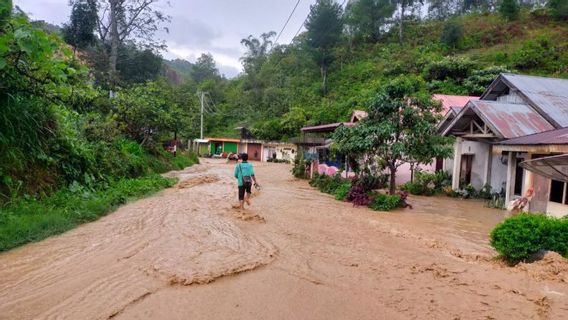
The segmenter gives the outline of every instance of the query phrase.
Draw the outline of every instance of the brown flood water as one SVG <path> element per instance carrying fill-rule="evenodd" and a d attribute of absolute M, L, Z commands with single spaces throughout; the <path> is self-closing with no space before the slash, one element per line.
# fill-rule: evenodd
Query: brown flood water
<path fill-rule="evenodd" d="M 252 206 L 244 215 L 231 209 L 236 196 L 232 165 L 208 159 L 204 164 L 170 174 L 183 180 L 178 186 L 149 198 L 130 203 L 111 215 L 56 237 L 0 254 L 0 319 L 568 319 L 568 268 L 565 260 L 554 260 L 511 268 L 493 260 L 494 253 L 488 243 L 488 233 L 504 216 L 503 212 L 484 208 L 480 202 L 441 198 L 410 198 L 415 210 L 379 213 L 340 202 L 309 187 L 307 182 L 292 179 L 287 165 L 258 163 L 255 170 L 264 188 L 254 196 Z"/>

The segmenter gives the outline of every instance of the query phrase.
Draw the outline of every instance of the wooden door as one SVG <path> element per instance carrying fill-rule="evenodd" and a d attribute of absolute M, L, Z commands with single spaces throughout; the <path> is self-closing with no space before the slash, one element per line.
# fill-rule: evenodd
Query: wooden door
<path fill-rule="evenodd" d="M 248 146 L 247 151 L 249 159 L 255 161 L 260 161 L 261 159 L 261 150 L 262 152 L 261 144 L 251 143 L 249 143 Z"/>

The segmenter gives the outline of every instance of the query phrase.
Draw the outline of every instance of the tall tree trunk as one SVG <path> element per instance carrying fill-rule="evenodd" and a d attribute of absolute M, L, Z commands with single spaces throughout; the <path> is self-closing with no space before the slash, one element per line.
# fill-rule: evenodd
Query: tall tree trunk
<path fill-rule="evenodd" d="M 111 49 L 110 47 L 109 64 L 109 71 L 112 77 L 116 74 L 116 69 L 118 54 L 119 39 L 118 24 L 118 19 L 119 11 L 118 5 L 119 5 L 117 0 L 110 0 L 110 18 L 111 20 L 110 25 L 111 31 L 110 29 L 111 44 L 110 42 Z"/>
<path fill-rule="evenodd" d="M 323 63 L 321 67 L 322 83 L 322 88 L 323 96 L 326 96 L 327 92 L 327 66 L 324 64 Z"/>
<path fill-rule="evenodd" d="M 396 173 L 397 169 L 395 165 L 389 165 L 390 172 L 390 176 L 389 193 L 392 195 L 394 195 L 396 191 Z"/>
<path fill-rule="evenodd" d="M 400 20 L 399 23 L 399 43 L 401 47 L 403 44 L 403 24 L 404 14 L 406 6 L 406 0 L 401 0 Z"/>

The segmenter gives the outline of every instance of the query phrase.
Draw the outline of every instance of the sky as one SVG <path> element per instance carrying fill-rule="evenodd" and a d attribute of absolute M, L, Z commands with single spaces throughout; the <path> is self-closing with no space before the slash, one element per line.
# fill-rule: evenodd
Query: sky
<path fill-rule="evenodd" d="M 172 19 L 168 25 L 169 33 L 161 32 L 156 37 L 166 41 L 167 51 L 162 53 L 165 58 L 170 59 L 180 58 L 193 62 L 203 53 L 211 53 L 214 57 L 221 73 L 228 77 L 233 77 L 243 70 L 239 59 L 246 50 L 239 42 L 250 35 L 258 37 L 265 32 L 271 31 L 280 32 L 289 15 L 296 4 L 297 0 L 169 0 L 170 6 L 167 5 L 167 0 L 161 0 L 159 5 Z M 68 0 L 13 0 L 14 4 L 18 6 L 34 20 L 44 20 L 53 24 L 60 25 L 69 20 L 70 9 Z M 309 12 L 310 5 L 316 0 L 300 0 L 300 3 L 278 42 L 282 44 L 289 43 Z"/>

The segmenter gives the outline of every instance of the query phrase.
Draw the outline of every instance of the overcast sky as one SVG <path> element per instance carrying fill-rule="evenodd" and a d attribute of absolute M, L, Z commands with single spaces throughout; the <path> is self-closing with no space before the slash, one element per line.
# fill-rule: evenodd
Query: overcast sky
<path fill-rule="evenodd" d="M 264 32 L 272 31 L 279 32 L 298 0 L 170 0 L 171 7 L 166 5 L 167 0 L 163 0 L 163 10 L 173 18 L 169 26 L 170 33 L 158 35 L 167 42 L 168 48 L 163 54 L 167 59 L 181 58 L 194 62 L 201 53 L 210 52 L 214 57 L 221 72 L 230 78 L 241 72 L 241 64 L 239 60 L 244 50 L 239 41 L 251 34 L 257 37 Z M 69 0 L 13 0 L 14 4 L 18 6 L 35 20 L 43 20 L 55 24 L 60 25 L 68 20 L 70 13 Z M 288 43 L 301 25 L 309 11 L 309 6 L 316 0 L 302 0 L 278 43 Z"/>

